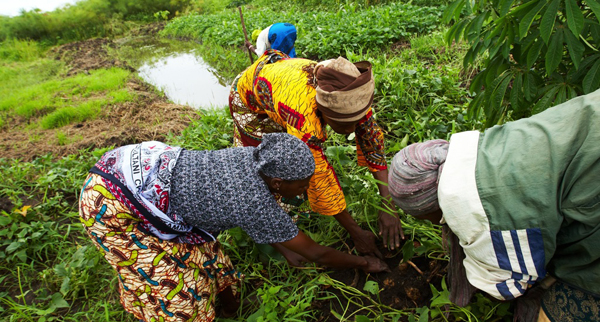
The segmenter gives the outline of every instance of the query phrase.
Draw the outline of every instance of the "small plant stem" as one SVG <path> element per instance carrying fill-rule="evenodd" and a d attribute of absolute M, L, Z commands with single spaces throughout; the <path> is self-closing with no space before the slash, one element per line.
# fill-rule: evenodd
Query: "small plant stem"
<path fill-rule="evenodd" d="M 440 263 L 436 263 L 436 265 L 430 274 L 426 281 L 428 282 L 426 283 L 430 283 L 433 278 L 437 273 L 439 270 L 441 266 L 441 265 L 438 264 Z"/>
<path fill-rule="evenodd" d="M 424 274 L 412 261 L 408 260 L 407 263 L 408 264 L 414 268 L 420 275 L 424 275 Z"/>
<path fill-rule="evenodd" d="M 24 305 L 26 305 L 26 303 L 24 297 L 22 286 L 20 275 L 20 266 L 17 267 L 18 271 L 18 279 L 19 287 L 21 295 L 23 302 Z"/>
<path fill-rule="evenodd" d="M 357 269 L 355 269 L 355 275 L 353 280 L 350 286 L 354 288 L 356 288 L 357 285 L 359 280 L 359 270 Z"/>

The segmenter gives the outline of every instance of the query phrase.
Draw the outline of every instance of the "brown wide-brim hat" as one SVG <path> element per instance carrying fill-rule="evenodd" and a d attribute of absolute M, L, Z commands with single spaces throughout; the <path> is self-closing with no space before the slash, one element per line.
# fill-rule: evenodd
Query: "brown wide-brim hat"
<path fill-rule="evenodd" d="M 364 61 L 353 63 L 342 57 L 321 62 L 315 66 L 314 74 L 317 82 L 316 95 L 316 101 L 318 110 L 324 115 L 330 119 L 341 122 L 352 122 L 360 120 L 366 113 L 372 103 L 374 92 L 374 83 L 370 61 Z"/>

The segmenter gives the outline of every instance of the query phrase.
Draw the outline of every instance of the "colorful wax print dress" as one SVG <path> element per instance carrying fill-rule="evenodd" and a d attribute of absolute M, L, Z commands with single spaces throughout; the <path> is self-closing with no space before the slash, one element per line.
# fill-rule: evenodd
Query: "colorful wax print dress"
<path fill-rule="evenodd" d="M 306 142 L 314 156 L 316 167 L 315 175 L 311 179 L 308 196 L 312 210 L 323 215 L 336 215 L 346 209 L 345 198 L 334 170 L 324 154 L 324 144 L 327 137 L 324 120 L 319 116 L 316 104 L 316 83 L 313 73 L 316 62 L 311 60 L 296 58 L 292 59 L 278 51 L 271 50 L 267 52 L 237 77 L 233 82 L 230 97 L 230 111 L 234 121 L 234 143 L 239 146 L 258 146 L 263 134 L 275 132 L 287 132 Z M 384 148 L 383 132 L 370 109 L 358 125 L 355 132 L 358 164 L 367 167 L 373 172 L 387 169 Z"/>
<path fill-rule="evenodd" d="M 600 246 L 600 104 L 600 91 L 591 94 L 577 98 L 531 117 L 488 129 L 483 133 L 472 131 L 455 134 L 451 137 L 449 151 L 439 183 L 438 197 L 444 220 L 459 239 L 466 256 L 464 263 L 468 280 L 472 285 L 501 300 L 509 300 L 522 295 L 528 287 L 549 273 L 560 281 L 544 296 L 555 296 L 552 302 L 545 298 L 543 303 L 551 303 L 560 298 L 554 305 L 546 305 L 545 312 L 552 321 L 600 321 Z"/>
<path fill-rule="evenodd" d="M 122 147 L 108 152 L 95 165 L 83 186 L 80 202 L 80 218 L 89 236 L 119 276 L 120 301 L 126 310 L 144 321 L 212 321 L 215 317 L 214 307 L 217 294 L 230 286 L 235 293 L 240 283 L 241 274 L 235 269 L 219 243 L 210 232 L 216 233 L 229 228 L 240 227 L 257 243 L 278 243 L 293 239 L 298 233 L 298 229 L 272 196 L 254 166 L 253 147 L 227 149 L 215 151 L 190 151 L 156 142 L 145 142 L 141 144 Z"/>

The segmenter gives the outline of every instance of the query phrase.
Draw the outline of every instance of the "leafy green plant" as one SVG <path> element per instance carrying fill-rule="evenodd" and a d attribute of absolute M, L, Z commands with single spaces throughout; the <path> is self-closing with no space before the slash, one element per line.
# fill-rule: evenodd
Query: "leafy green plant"
<path fill-rule="evenodd" d="M 323 59 L 344 55 L 347 50 L 357 51 L 363 48 L 379 48 L 388 46 L 394 42 L 407 38 L 414 33 L 425 34 L 436 30 L 441 13 L 438 8 L 414 6 L 410 4 L 392 3 L 382 6 L 374 7 L 370 10 L 360 10 L 359 6 L 351 4 L 340 6 L 338 11 L 305 12 L 294 8 L 283 12 L 279 9 L 245 11 L 244 16 L 247 30 L 262 29 L 273 23 L 273 16 L 277 16 L 278 20 L 292 22 L 298 29 L 298 38 L 296 42 L 296 49 L 299 56 Z M 172 20 L 161 33 L 162 35 L 183 38 L 191 38 L 203 41 L 210 41 L 222 46 L 242 45 L 244 38 L 237 11 L 222 11 L 213 14 L 184 16 Z"/>
<path fill-rule="evenodd" d="M 176 137 L 169 134 L 168 141 L 175 145 L 198 150 L 214 150 L 228 147 L 232 144 L 233 136 L 233 124 L 227 108 L 207 111 L 199 111 L 201 117 L 197 120 L 191 120 L 190 126 L 184 130 L 180 136 Z"/>
<path fill-rule="evenodd" d="M 160 10 L 162 11 L 155 12 L 153 15 L 155 19 L 160 20 L 168 20 L 170 12 L 167 10 Z"/>
<path fill-rule="evenodd" d="M 447 8 L 444 14 L 444 21 L 455 20 L 454 24 L 446 34 L 448 44 L 463 39 L 471 45 L 463 60 L 465 67 L 471 66 L 480 57 L 484 58 L 483 69 L 474 77 L 469 89 L 476 96 L 469 106 L 469 114 L 474 118 L 482 112 L 486 118 L 485 127 L 501 123 L 508 118 L 516 119 L 534 114 L 582 94 L 589 93 L 600 87 L 600 10 L 600 3 L 596 0 L 542 0 L 520 1 L 509 0 L 487 1 L 475 1 L 457 0 Z"/>
<path fill-rule="evenodd" d="M 248 317 L 247 321 L 255 322 L 272 321 L 302 321 L 310 317 L 310 313 L 305 310 L 310 307 L 312 300 L 312 296 L 303 297 L 300 299 L 294 297 L 285 289 L 281 285 L 277 286 L 272 286 L 268 284 L 264 284 L 262 288 L 257 291 L 262 301 L 260 309 Z"/>

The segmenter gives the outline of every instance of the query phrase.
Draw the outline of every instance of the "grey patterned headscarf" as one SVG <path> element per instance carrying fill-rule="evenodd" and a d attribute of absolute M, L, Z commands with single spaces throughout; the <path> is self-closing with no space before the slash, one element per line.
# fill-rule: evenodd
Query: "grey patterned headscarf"
<path fill-rule="evenodd" d="M 278 178 L 286 180 L 301 180 L 310 177 L 315 172 L 315 162 L 312 153 L 306 144 L 299 139 L 287 133 L 271 133 L 263 135 L 262 141 L 254 152 L 254 158 L 257 163 L 257 170 L 261 172 L 265 175 L 272 178 Z"/>
<path fill-rule="evenodd" d="M 424 142 L 412 144 L 406 147 L 396 154 L 393 158 L 388 176 L 390 194 L 397 206 L 410 215 L 417 216 L 427 214 L 439 209 L 437 194 L 439 177 L 442 171 L 448 151 L 449 143 L 444 140 L 432 140 Z"/>

